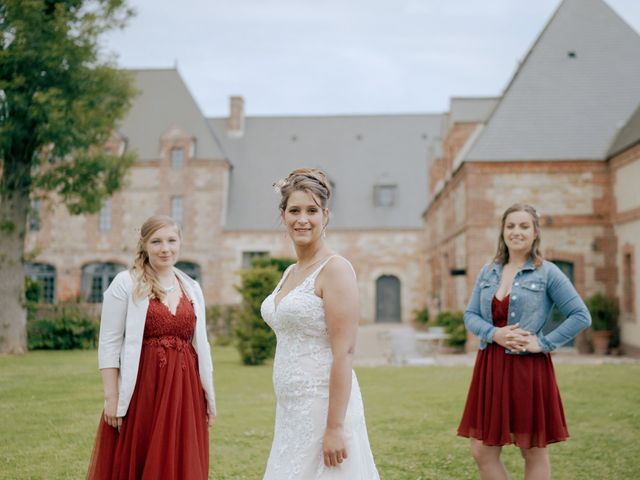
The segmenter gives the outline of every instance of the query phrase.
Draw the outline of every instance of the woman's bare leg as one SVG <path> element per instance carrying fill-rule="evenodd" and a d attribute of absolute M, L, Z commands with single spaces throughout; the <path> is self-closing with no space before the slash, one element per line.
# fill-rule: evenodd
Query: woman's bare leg
<path fill-rule="evenodd" d="M 548 480 L 551 478 L 550 471 L 550 460 L 548 450 L 547 448 L 537 448 L 521 448 L 521 452 L 525 462 L 525 471 L 524 480 Z"/>
<path fill-rule="evenodd" d="M 470 447 L 472 455 L 477 465 L 480 475 L 480 480 L 508 480 L 508 475 L 500 459 L 502 446 L 489 446 L 485 445 L 479 440 L 470 438 Z"/>

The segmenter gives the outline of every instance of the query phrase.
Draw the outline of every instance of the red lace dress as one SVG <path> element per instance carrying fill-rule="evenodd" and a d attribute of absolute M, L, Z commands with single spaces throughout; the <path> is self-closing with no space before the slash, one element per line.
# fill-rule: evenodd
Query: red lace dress
<path fill-rule="evenodd" d="M 458 435 L 477 439 L 490 446 L 499 446 L 513 443 L 521 448 L 544 447 L 550 443 L 566 440 L 569 436 L 561 400 L 550 354 L 544 353 L 519 355 L 506 353 L 504 348 L 495 343 L 490 343 L 487 348 L 478 352 L 471 383 L 462 419 L 458 429 Z M 501 301 L 493 297 L 492 306 L 493 323 L 497 327 L 506 326 L 508 317 L 509 295 Z"/>
<path fill-rule="evenodd" d="M 197 356 L 191 342 L 195 326 L 194 308 L 184 293 L 174 316 L 163 303 L 155 299 L 150 300 L 146 320 L 138 374 L 136 386 L 120 432 L 106 424 L 103 417 L 100 423 L 87 478 L 105 480 L 192 480 L 208 478 L 209 446 L 205 396 L 198 373 Z"/>

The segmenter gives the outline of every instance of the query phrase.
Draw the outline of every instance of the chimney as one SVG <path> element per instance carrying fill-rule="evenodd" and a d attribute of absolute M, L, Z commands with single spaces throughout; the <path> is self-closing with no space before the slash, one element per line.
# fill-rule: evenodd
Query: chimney
<path fill-rule="evenodd" d="M 227 133 L 230 138 L 239 138 L 243 136 L 244 132 L 244 100 L 242 96 L 230 96 L 230 112 L 229 117 L 227 120 Z"/>

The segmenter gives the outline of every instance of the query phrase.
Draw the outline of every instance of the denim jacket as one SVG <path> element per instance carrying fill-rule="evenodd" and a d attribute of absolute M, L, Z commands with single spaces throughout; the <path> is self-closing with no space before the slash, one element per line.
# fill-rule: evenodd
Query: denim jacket
<path fill-rule="evenodd" d="M 549 352 L 566 343 L 591 324 L 591 316 L 586 306 L 569 280 L 554 263 L 546 261 L 538 268 L 529 260 L 515 276 L 511 290 L 508 309 L 508 324 L 519 323 L 521 328 L 536 335 L 543 352 Z M 500 284 L 503 265 L 496 263 L 484 265 L 478 277 L 467 308 L 464 314 L 464 320 L 466 328 L 481 339 L 480 349 L 485 349 L 488 343 L 493 342 L 493 337 L 497 328 L 492 323 L 492 300 Z M 557 328 L 545 335 L 541 333 L 550 316 L 551 308 L 555 304 L 566 318 Z M 511 351 L 507 349 L 507 353 L 516 353 Z"/>

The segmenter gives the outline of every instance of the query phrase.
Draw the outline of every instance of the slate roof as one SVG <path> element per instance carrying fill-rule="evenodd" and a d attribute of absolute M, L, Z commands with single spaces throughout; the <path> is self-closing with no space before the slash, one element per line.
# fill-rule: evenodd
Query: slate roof
<path fill-rule="evenodd" d="M 640 100 L 640 36 L 602 0 L 564 0 L 554 14 L 519 67 L 482 132 L 468 150 L 465 161 L 524 161 L 547 160 L 604 159 L 617 132 L 617 128 L 629 118 Z"/>
<path fill-rule="evenodd" d="M 495 108 L 500 99 L 499 97 L 452 97 L 450 101 L 449 118 L 449 124 L 458 123 L 467 123 L 486 122 L 489 117 Z"/>
<path fill-rule="evenodd" d="M 177 126 L 196 138 L 197 144 L 194 158 L 201 159 L 224 159 L 225 156 L 212 130 L 181 77 L 176 69 L 148 69 L 143 70 L 127 70 L 132 74 L 135 86 L 139 92 L 122 124 L 118 127 L 118 131 L 127 138 L 128 148 L 136 150 L 140 161 L 158 159 L 160 154 L 160 137 L 172 127 Z"/>
<path fill-rule="evenodd" d="M 279 225 L 278 198 L 271 184 L 297 167 L 318 167 L 326 172 L 335 186 L 332 206 L 331 229 L 421 229 L 421 212 L 427 199 L 428 167 L 430 158 L 439 147 L 444 114 L 419 115 L 306 116 L 302 117 L 246 117 L 244 136 L 238 139 L 226 137 L 225 128 L 226 118 L 210 118 L 210 124 L 217 133 L 233 167 L 230 180 L 226 228 L 230 230 L 272 230 Z M 397 196 L 393 207 L 375 207 L 373 201 L 375 184 L 397 184 Z"/>
<path fill-rule="evenodd" d="M 612 157 L 633 146 L 636 144 L 640 143 L 640 103 L 637 109 L 626 124 L 619 131 L 613 142 L 608 154 L 608 157 Z"/>

